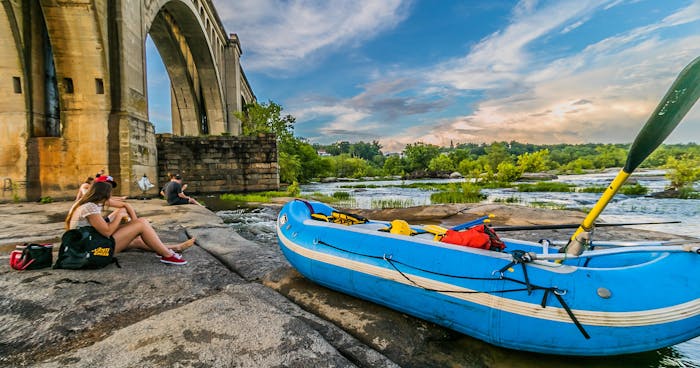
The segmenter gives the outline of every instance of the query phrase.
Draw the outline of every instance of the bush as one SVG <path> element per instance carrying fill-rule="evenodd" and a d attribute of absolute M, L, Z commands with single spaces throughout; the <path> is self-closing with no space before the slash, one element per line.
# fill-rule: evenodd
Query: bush
<path fill-rule="evenodd" d="M 332 194 L 332 197 L 337 199 L 340 200 L 346 200 L 350 199 L 351 196 L 349 192 L 341 191 L 337 191 Z"/>
<path fill-rule="evenodd" d="M 619 193 L 627 195 L 644 195 L 648 193 L 648 188 L 645 187 L 637 183 L 633 185 L 624 185 L 619 189 Z M 590 186 L 592 187 L 587 187 L 579 189 L 578 191 L 584 193 L 603 193 L 609 186 Z"/>
<path fill-rule="evenodd" d="M 479 187 L 471 183 L 462 183 L 462 186 L 452 185 L 448 191 L 444 191 L 431 194 L 431 203 L 476 203 L 486 198 L 486 196 L 481 193 Z"/>
<path fill-rule="evenodd" d="M 574 187 L 570 184 L 558 182 L 539 182 L 534 184 L 522 184 L 518 185 L 518 191 L 521 192 L 572 192 Z"/>

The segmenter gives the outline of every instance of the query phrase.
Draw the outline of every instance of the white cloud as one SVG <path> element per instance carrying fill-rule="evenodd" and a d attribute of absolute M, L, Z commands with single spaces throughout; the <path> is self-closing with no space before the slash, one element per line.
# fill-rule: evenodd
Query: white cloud
<path fill-rule="evenodd" d="M 449 144 L 449 140 L 479 142 L 499 140 L 536 143 L 631 142 L 683 66 L 700 53 L 700 35 L 676 40 L 666 40 L 652 39 L 627 49 L 617 48 L 614 54 L 576 55 L 569 59 L 590 59 L 590 64 L 570 70 L 563 69 L 562 65 L 578 63 L 565 59 L 554 65 L 555 72 L 543 70 L 531 79 L 535 80 L 525 92 L 506 97 L 486 99 L 480 102 L 473 113 L 432 129 L 426 136 L 443 145 Z M 473 128 L 482 130 L 476 134 L 470 132 L 463 134 L 458 133 L 466 123 Z M 685 120 L 698 120 L 700 109 L 696 108 Z M 683 131 L 698 130 L 691 125 L 685 124 L 678 129 Z"/>
<path fill-rule="evenodd" d="M 700 53 L 700 37 L 695 33 L 664 38 L 664 30 L 698 21 L 700 17 L 700 0 L 656 22 L 614 35 L 589 45 L 575 54 L 545 62 L 532 46 L 535 42 L 576 32 L 587 22 L 602 16 L 612 7 L 631 3 L 620 0 L 606 1 L 564 1 L 541 4 L 529 0 L 520 2 L 513 10 L 508 26 L 483 38 L 464 56 L 441 62 L 421 70 L 378 70 L 361 86 L 364 90 L 353 97 L 337 100 L 314 99 L 288 107 L 289 112 L 297 118 L 297 130 L 318 132 L 316 137 L 307 137 L 324 143 L 337 139 L 380 137 L 386 151 L 400 150 L 405 144 L 417 141 L 442 145 L 451 143 L 505 141 L 515 140 L 534 143 L 629 142 L 645 121 L 681 68 Z M 301 63 L 305 69 L 326 53 L 354 46 L 394 26 L 405 18 L 407 5 L 396 0 L 351 2 L 275 1 L 271 0 L 228 2 L 217 0 L 217 8 L 229 31 L 239 33 L 246 53 L 246 70 L 269 72 L 294 69 Z M 456 94 L 470 95 L 474 92 L 485 96 L 472 106 L 463 106 L 461 116 L 428 121 L 416 126 L 400 118 L 390 124 L 379 116 L 396 111 L 426 119 L 428 115 L 421 115 L 439 106 L 429 104 L 436 101 L 454 101 Z M 671 137 L 700 137 L 698 129 L 685 121 Z M 700 109 L 696 107 L 685 120 L 699 121 Z M 313 127 L 320 121 L 324 121 L 323 126 Z"/>
<path fill-rule="evenodd" d="M 316 58 L 327 52 L 356 46 L 384 31 L 393 28 L 407 16 L 409 2 L 404 0 L 325 1 L 299 0 L 252 0 L 231 2 L 222 0 L 216 0 L 216 6 L 219 14 L 228 31 L 238 34 L 241 39 L 247 70 L 270 72 L 300 68 L 308 68 L 309 64 L 317 62 Z"/>
<path fill-rule="evenodd" d="M 556 32 L 563 22 L 577 22 L 576 17 L 592 17 L 591 9 L 576 8 L 564 3 L 564 9 L 547 8 L 531 13 L 531 19 L 518 18 L 503 31 L 495 33 L 486 38 L 465 57 L 440 65 L 440 76 L 431 79 L 436 83 L 446 83 L 455 88 L 488 90 L 517 85 L 519 89 L 511 89 L 511 95 L 503 97 L 503 90 L 489 94 L 476 105 L 473 112 L 436 125 L 420 135 L 387 139 L 385 145 L 408 143 L 417 140 L 446 146 L 450 142 L 489 142 L 497 140 L 515 140 L 532 143 L 631 142 L 683 66 L 700 54 L 700 36 L 694 33 L 684 37 L 662 38 L 659 30 L 697 21 L 700 17 L 700 4 L 696 2 L 655 23 L 637 28 L 590 45 L 580 52 L 547 64 L 536 64 L 525 51 L 529 43 L 535 39 Z M 670 139 L 688 141 L 688 135 L 698 137 L 700 133 L 693 124 L 682 124 Z M 700 109 L 696 107 L 685 120 L 697 121 Z M 514 29 L 528 31 L 528 36 L 512 35 Z"/>
<path fill-rule="evenodd" d="M 538 10 L 533 1 L 522 1 L 514 9 L 511 23 L 504 29 L 487 36 L 474 46 L 466 56 L 437 65 L 430 77 L 434 84 L 446 84 L 458 89 L 490 89 L 507 87 L 518 81 L 522 73 L 530 70 L 532 59 L 526 48 L 531 42 L 562 28 L 567 32 L 581 25 L 576 23 L 585 19 L 601 5 L 608 1 L 585 2 L 581 1 L 571 1 L 549 4 Z"/>

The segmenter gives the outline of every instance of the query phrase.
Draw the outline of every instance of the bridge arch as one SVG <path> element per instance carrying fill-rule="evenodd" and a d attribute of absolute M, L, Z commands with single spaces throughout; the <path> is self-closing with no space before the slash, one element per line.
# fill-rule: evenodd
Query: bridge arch
<path fill-rule="evenodd" d="M 146 33 L 150 35 L 162 59 L 168 73 L 171 83 L 173 133 L 177 135 L 195 136 L 205 134 L 217 135 L 227 131 L 223 82 L 216 58 L 221 42 L 219 37 L 214 37 L 210 23 L 198 1 L 162 0 L 150 2 L 148 16 L 145 22 Z M 144 36 L 143 43 L 147 42 Z"/>

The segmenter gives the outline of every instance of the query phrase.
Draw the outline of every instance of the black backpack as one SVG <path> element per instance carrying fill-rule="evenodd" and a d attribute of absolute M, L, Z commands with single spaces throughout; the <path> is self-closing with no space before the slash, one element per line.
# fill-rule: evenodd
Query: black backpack
<path fill-rule="evenodd" d="M 116 263 L 117 267 L 120 267 L 114 257 L 115 247 L 115 240 L 111 237 L 106 237 L 101 234 L 91 226 L 85 226 L 79 228 L 66 231 L 63 235 L 56 263 L 53 267 L 55 269 L 95 269 L 102 268 L 112 263 Z"/>

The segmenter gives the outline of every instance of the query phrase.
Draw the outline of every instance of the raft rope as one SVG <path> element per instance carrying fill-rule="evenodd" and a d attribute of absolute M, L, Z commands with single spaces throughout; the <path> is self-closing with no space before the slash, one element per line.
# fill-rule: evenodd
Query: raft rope
<path fill-rule="evenodd" d="M 497 294 L 509 292 L 527 291 L 530 296 L 533 290 L 543 290 L 544 294 L 540 304 L 542 308 L 546 308 L 547 301 L 550 294 L 554 294 L 557 299 L 572 321 L 586 339 L 590 339 L 590 335 L 585 330 L 582 325 L 578 320 L 571 309 L 562 297 L 566 292 L 555 287 L 545 287 L 532 284 L 528 277 L 526 264 L 532 261 L 531 257 L 525 252 L 521 250 L 516 250 L 510 253 L 514 260 L 499 270 L 499 278 L 489 277 L 480 277 L 445 274 L 413 266 L 394 259 L 390 256 L 385 255 L 381 256 L 370 255 L 357 252 L 335 246 L 319 239 L 315 242 L 346 253 L 368 258 L 382 260 L 386 261 L 392 268 L 413 285 L 426 291 L 445 293 L 480 294 Z M 499 281 L 503 280 L 525 285 L 525 288 L 507 289 L 492 291 L 483 291 L 445 290 L 428 288 L 420 284 L 413 280 L 396 266 L 398 264 L 423 272 L 440 276 L 455 278 L 460 279 L 490 281 Z M 525 281 L 518 280 L 505 276 L 504 272 L 516 264 L 520 264 L 522 268 Z"/>

